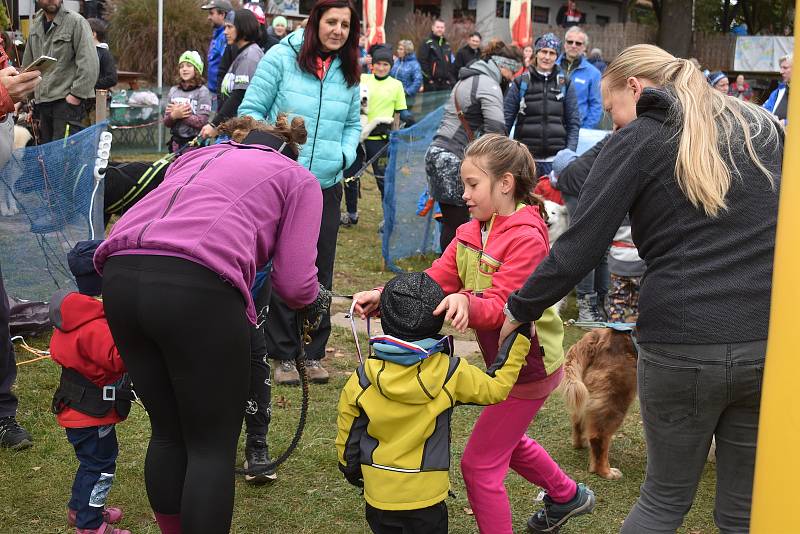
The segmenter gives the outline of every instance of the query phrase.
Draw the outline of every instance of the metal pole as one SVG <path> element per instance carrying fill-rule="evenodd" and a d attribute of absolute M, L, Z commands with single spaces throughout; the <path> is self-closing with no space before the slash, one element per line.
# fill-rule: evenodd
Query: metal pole
<path fill-rule="evenodd" d="M 161 101 L 163 88 L 163 19 L 164 13 L 163 4 L 163 0 L 158 0 L 158 38 L 157 51 L 158 55 L 157 60 L 157 83 L 159 102 Z M 163 125 L 161 121 L 158 122 L 158 146 L 156 147 L 157 151 L 160 151 L 163 144 Z"/>
<path fill-rule="evenodd" d="M 96 90 L 95 123 L 99 123 L 105 121 L 107 118 L 107 104 L 108 90 Z"/>

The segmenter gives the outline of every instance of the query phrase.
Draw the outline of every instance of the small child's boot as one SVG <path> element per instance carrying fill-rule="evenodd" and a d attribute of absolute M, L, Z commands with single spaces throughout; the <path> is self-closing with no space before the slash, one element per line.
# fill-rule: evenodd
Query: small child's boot
<path fill-rule="evenodd" d="M 119 529 L 112 526 L 105 522 L 104 522 L 96 529 L 84 529 L 76 528 L 76 534 L 131 534 L 131 531 L 127 530 Z"/>
<path fill-rule="evenodd" d="M 123 512 L 121 508 L 117 507 L 106 507 L 103 511 L 103 522 L 110 524 L 117 524 L 123 517 Z M 68 508 L 68 513 L 67 518 L 68 526 L 72 527 L 76 526 L 77 511 Z"/>

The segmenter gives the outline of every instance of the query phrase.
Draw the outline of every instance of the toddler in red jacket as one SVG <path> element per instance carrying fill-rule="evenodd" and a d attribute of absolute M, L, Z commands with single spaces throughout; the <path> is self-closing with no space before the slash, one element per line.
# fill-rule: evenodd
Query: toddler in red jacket
<path fill-rule="evenodd" d="M 68 263 L 80 291 L 61 290 L 52 297 L 50 305 L 50 320 L 55 327 L 50 346 L 51 358 L 62 367 L 60 382 L 53 400 L 52 408 L 60 425 L 65 428 L 67 438 L 74 448 L 79 464 L 68 505 L 68 523 L 76 527 L 76 534 L 131 534 L 128 530 L 117 529 L 109 525 L 122 520 L 122 509 L 104 506 L 113 481 L 118 451 L 115 424 L 127 418 L 133 396 L 123 362 L 112 338 L 104 313 L 103 303 L 97 298 L 101 291 L 101 277 L 95 272 L 92 260 L 94 252 L 101 240 L 79 242 L 68 254 Z"/>

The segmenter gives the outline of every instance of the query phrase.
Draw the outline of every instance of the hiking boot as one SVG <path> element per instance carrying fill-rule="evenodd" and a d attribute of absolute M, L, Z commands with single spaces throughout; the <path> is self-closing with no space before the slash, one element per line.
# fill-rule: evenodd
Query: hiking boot
<path fill-rule="evenodd" d="M 275 370 L 275 382 L 279 385 L 287 385 L 296 386 L 300 385 L 300 377 L 294 362 L 290 360 L 281 360 Z"/>
<path fill-rule="evenodd" d="M 112 524 L 118 523 L 123 517 L 123 512 L 121 508 L 115 507 L 108 507 L 103 510 L 102 516 L 105 523 Z M 68 508 L 67 521 L 69 527 L 76 527 L 76 521 L 77 511 Z"/>
<path fill-rule="evenodd" d="M 602 322 L 603 319 L 598 310 L 597 305 L 597 293 L 590 293 L 585 295 L 577 300 L 578 312 L 578 322 Z"/>
<path fill-rule="evenodd" d="M 18 424 L 14 416 L 0 418 L 0 447 L 15 450 L 22 450 L 32 446 L 32 438 L 28 432 Z"/>
<path fill-rule="evenodd" d="M 557 503 L 552 500 L 549 495 L 544 495 L 544 507 L 529 518 L 527 524 L 529 533 L 542 533 L 557 532 L 560 527 L 569 519 L 576 516 L 591 513 L 595 506 L 596 500 L 594 492 L 583 484 L 581 482 L 577 487 L 576 495 L 567 503 Z"/>
<path fill-rule="evenodd" d="M 328 382 L 329 378 L 329 373 L 322 365 L 320 360 L 306 360 L 305 365 L 310 382 L 318 384 L 323 384 Z"/>
<path fill-rule="evenodd" d="M 359 217 L 358 213 L 351 214 L 349 213 L 342 213 L 340 219 L 340 225 L 345 227 L 349 227 L 358 223 Z"/>
<path fill-rule="evenodd" d="M 84 529 L 76 528 L 76 534 L 131 534 L 131 531 L 116 528 L 104 522 L 96 529 Z"/>
<path fill-rule="evenodd" d="M 268 467 L 271 463 L 268 451 L 268 446 L 263 435 L 255 438 L 247 437 L 245 449 L 245 458 L 243 466 L 245 473 L 245 481 L 250 484 L 258 485 L 275 480 L 277 476 L 275 467 Z"/>

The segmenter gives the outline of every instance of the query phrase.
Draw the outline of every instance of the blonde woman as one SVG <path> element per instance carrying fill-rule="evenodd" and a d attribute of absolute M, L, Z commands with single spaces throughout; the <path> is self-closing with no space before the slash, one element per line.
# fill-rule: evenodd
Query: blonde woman
<path fill-rule="evenodd" d="M 509 297 L 501 339 L 521 322 L 538 319 L 544 310 L 558 301 L 602 257 L 625 215 L 630 213 L 634 241 L 647 265 L 641 288 L 637 338 L 639 345 L 638 386 L 647 447 L 647 472 L 640 496 L 620 530 L 624 533 L 675 532 L 690 509 L 712 437 L 717 436 L 717 489 L 714 518 L 722 533 L 748 531 L 762 374 L 765 358 L 778 195 L 782 168 L 783 132 L 768 111 L 713 90 L 697 67 L 650 44 L 627 48 L 605 71 L 602 82 L 604 104 L 619 130 L 611 137 L 593 165 L 577 205 L 574 223 L 519 291 Z"/>

